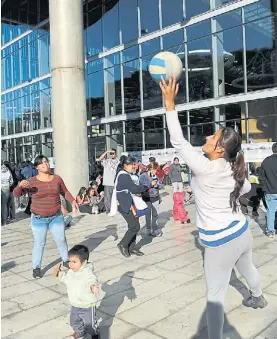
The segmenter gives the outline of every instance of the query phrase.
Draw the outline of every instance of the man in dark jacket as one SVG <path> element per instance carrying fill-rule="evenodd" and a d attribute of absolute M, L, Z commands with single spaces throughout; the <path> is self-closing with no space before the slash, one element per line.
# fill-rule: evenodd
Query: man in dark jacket
<path fill-rule="evenodd" d="M 273 154 L 265 159 L 262 163 L 261 168 L 259 175 L 259 178 L 265 193 L 265 199 L 267 206 L 267 235 L 273 239 L 275 232 L 274 228 L 275 218 L 275 213 L 277 206 L 277 143 L 274 143 L 272 147 Z"/>

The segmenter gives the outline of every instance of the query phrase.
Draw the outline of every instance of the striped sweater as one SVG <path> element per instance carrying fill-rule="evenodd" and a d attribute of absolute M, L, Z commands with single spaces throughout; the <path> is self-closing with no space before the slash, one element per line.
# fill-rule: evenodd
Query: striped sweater
<path fill-rule="evenodd" d="M 230 193 L 234 190 L 235 182 L 230 164 L 223 158 L 211 161 L 194 148 L 184 137 L 178 118 L 177 111 L 166 113 L 167 123 L 171 139 L 170 139 L 173 146 L 185 162 L 193 171 L 194 176 L 191 184 L 195 197 L 197 225 L 199 229 L 199 237 L 203 245 L 209 247 L 215 247 L 220 246 L 240 236 L 248 228 L 247 220 L 240 210 L 233 212 L 230 203 Z M 251 187 L 249 182 L 246 178 L 240 193 L 242 195 L 250 191 Z"/>
<path fill-rule="evenodd" d="M 26 193 L 30 193 L 32 198 L 31 210 L 33 214 L 39 215 L 44 217 L 48 217 L 53 215 L 60 211 L 61 207 L 61 203 L 60 194 L 67 200 L 71 203 L 75 200 L 68 190 L 60 176 L 54 175 L 52 180 L 48 182 L 43 182 L 39 180 L 35 177 L 31 177 L 28 181 L 29 183 L 29 187 L 23 189 L 17 185 L 13 192 L 14 196 L 18 198 Z"/>

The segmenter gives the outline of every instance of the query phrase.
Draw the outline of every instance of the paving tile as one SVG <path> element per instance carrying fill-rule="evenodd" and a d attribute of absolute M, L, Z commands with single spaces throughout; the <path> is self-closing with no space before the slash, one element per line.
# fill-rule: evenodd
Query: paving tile
<path fill-rule="evenodd" d="M 265 289 L 264 290 L 265 293 L 273 294 L 277 296 L 277 280 L 276 282 L 270 285 Z"/>
<path fill-rule="evenodd" d="M 3 288 L 19 284 L 20 283 L 25 282 L 28 280 L 18 275 L 11 272 L 10 273 L 10 274 L 6 276 L 3 277 L 2 275 L 1 280 L 1 288 Z"/>
<path fill-rule="evenodd" d="M 1 289 L 1 296 L 2 300 L 6 300 L 11 298 L 26 294 L 27 293 L 36 291 L 43 288 L 44 287 L 40 285 L 33 282 L 27 281 L 28 282 L 23 282 L 13 286 L 6 287 Z"/>
<path fill-rule="evenodd" d="M 56 293 L 55 292 L 48 289 L 40 289 L 40 290 L 29 293 L 15 297 L 16 298 L 11 298 L 10 301 L 15 302 L 17 303 L 22 310 L 26 310 L 32 307 L 38 306 L 53 300 L 60 298 L 60 294 Z"/>
<path fill-rule="evenodd" d="M 9 300 L 6 300 L 1 302 L 1 316 L 2 318 L 12 314 L 15 313 L 22 311 L 22 310 L 16 302 L 13 302 Z"/>
<path fill-rule="evenodd" d="M 3 338 L 9 335 L 14 334 L 32 327 L 58 317 L 64 314 L 69 312 L 69 306 L 66 300 L 62 298 L 55 300 L 36 307 L 31 308 L 25 311 L 20 312 L 10 316 L 2 318 L 2 338 Z"/>
<path fill-rule="evenodd" d="M 277 339 L 277 320 L 276 320 L 265 330 L 256 337 L 254 338 L 257 339 Z"/>

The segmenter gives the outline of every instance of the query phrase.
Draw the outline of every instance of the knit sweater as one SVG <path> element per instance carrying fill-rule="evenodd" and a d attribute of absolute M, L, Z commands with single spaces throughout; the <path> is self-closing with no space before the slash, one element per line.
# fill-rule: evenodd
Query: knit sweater
<path fill-rule="evenodd" d="M 223 158 L 211 161 L 199 152 L 185 139 L 178 119 L 178 115 L 176 111 L 166 113 L 167 124 L 169 131 L 171 143 L 185 163 L 190 167 L 194 174 L 192 182 L 192 186 L 195 196 L 197 224 L 199 228 L 199 236 L 204 246 L 215 247 L 220 246 L 238 237 L 247 229 L 248 225 L 245 217 L 240 210 L 233 212 L 230 203 L 230 193 L 234 190 L 235 182 L 230 164 Z M 241 190 L 241 195 L 246 193 L 252 188 L 249 182 L 246 178 L 244 184 Z"/>

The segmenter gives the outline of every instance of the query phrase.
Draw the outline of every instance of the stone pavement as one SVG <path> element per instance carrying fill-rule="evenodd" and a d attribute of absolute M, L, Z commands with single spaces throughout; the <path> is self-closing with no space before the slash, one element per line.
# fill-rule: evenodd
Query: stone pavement
<path fill-rule="evenodd" d="M 127 228 L 119 215 L 112 219 L 106 215 L 92 216 L 79 216 L 79 221 L 70 229 L 66 231 L 69 247 L 81 243 L 88 246 L 91 252 L 90 258 L 94 263 L 96 272 L 102 285 L 101 300 L 99 304 L 98 313 L 103 320 L 101 324 L 101 339 L 138 339 L 207 338 L 205 319 L 205 284 L 203 276 L 203 265 L 201 248 L 198 243 L 195 222 L 194 205 L 187 207 L 192 220 L 192 225 L 175 224 L 171 217 L 172 199 L 168 192 L 163 192 L 164 197 L 161 206 L 160 222 L 164 233 L 163 237 L 153 239 L 145 235 L 139 236 L 139 243 L 145 253 L 144 257 L 134 257 L 126 259 L 120 255 L 116 246 Z M 35 280 L 31 277 L 31 263 L 32 237 L 28 218 L 2 228 L 2 339 L 16 339 L 51 338 L 55 339 L 70 338 L 71 330 L 68 324 L 70 307 L 68 303 L 65 286 L 52 276 L 53 266 L 57 263 L 58 253 L 54 242 L 49 235 L 43 258 L 44 278 Z M 250 224 L 254 238 L 254 261 L 260 272 L 265 295 L 269 303 L 268 307 L 262 310 L 247 309 L 241 305 L 242 297 L 247 291 L 242 279 L 237 272 L 233 274 L 226 298 L 225 309 L 225 338 L 236 339 L 240 338 L 272 339 L 277 338 L 277 240 L 265 237 L 257 224 L 252 220 Z"/>

